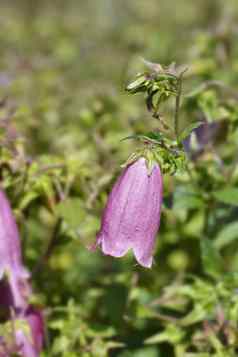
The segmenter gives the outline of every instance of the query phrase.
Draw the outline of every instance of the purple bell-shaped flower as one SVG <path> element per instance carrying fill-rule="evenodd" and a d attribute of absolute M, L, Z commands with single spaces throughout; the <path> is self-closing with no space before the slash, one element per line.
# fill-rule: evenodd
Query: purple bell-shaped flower
<path fill-rule="evenodd" d="M 160 223 L 163 184 L 160 168 L 158 164 L 154 163 L 152 168 L 148 170 L 146 159 L 142 157 L 126 167 L 112 189 L 104 212 L 100 231 L 97 236 L 97 243 L 101 248 L 103 253 L 109 255 L 116 257 L 124 256 L 131 248 L 139 264 L 145 267 L 151 267 L 153 259 L 153 253 L 156 235 L 158 231 Z"/>

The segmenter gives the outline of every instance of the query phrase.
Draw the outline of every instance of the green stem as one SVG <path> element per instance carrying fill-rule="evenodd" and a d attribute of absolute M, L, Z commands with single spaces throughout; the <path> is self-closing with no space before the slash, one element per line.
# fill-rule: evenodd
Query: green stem
<path fill-rule="evenodd" d="M 58 242 L 58 238 L 61 227 L 62 219 L 60 218 L 58 218 L 56 222 L 51 236 L 45 251 L 42 256 L 41 256 L 33 269 L 33 273 L 32 274 L 34 275 L 39 272 L 39 271 L 42 267 L 47 261 L 52 254 L 53 251 Z"/>
<path fill-rule="evenodd" d="M 176 97 L 175 108 L 174 125 L 174 129 L 176 137 L 178 140 L 179 132 L 179 113 L 180 105 L 182 90 L 182 84 L 181 77 L 179 77 L 178 82 L 178 92 Z"/>
<path fill-rule="evenodd" d="M 181 100 L 182 92 L 182 79 L 184 74 L 187 70 L 188 69 L 184 69 L 182 73 L 181 72 L 178 78 L 178 88 L 176 98 L 175 107 L 174 124 L 174 130 L 176 137 L 177 141 L 178 140 L 179 134 L 179 113 Z"/>

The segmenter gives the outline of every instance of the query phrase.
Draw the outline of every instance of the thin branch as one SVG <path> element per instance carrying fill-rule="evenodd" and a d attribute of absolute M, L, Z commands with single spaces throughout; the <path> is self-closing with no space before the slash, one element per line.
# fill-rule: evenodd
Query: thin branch
<path fill-rule="evenodd" d="M 188 70 L 187 69 L 186 67 L 179 75 L 178 80 L 178 89 L 176 97 L 175 106 L 174 124 L 174 129 L 177 140 L 178 139 L 179 133 L 179 113 L 181 100 L 182 92 L 182 81 L 184 73 Z"/>
<path fill-rule="evenodd" d="M 204 82 L 194 90 L 192 92 L 185 94 L 186 99 L 187 98 L 192 97 L 196 94 L 200 93 L 207 89 L 212 88 L 217 88 L 222 90 L 226 92 L 235 99 L 238 99 L 238 93 L 236 90 L 229 86 L 225 84 L 221 81 L 217 80 L 208 80 Z"/>
<path fill-rule="evenodd" d="M 39 272 L 39 271 L 43 265 L 47 262 L 50 256 L 51 256 L 54 249 L 57 244 L 62 221 L 62 218 L 58 218 L 54 227 L 52 234 L 45 251 L 42 256 L 41 256 L 33 269 L 32 275 L 34 275 Z"/>

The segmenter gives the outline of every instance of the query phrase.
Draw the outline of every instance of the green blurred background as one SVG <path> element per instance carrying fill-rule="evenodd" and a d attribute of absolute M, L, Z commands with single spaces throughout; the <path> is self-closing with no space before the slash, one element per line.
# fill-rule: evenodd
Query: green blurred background
<path fill-rule="evenodd" d="M 86 248 L 94 242 L 107 196 L 121 165 L 136 148 L 138 143 L 131 141 L 119 142 L 124 136 L 152 130 L 157 124 L 146 111 L 142 96 L 130 97 L 124 90 L 128 80 L 144 69 L 142 58 L 167 65 L 172 62 L 189 65 L 189 73 L 185 88 L 191 90 L 204 80 L 221 80 L 234 87 L 238 84 L 238 48 L 237 34 L 238 0 L 221 1 L 217 0 L 80 0 L 56 1 L 36 0 L 0 1 L 0 109 L 1 127 L 1 177 L 16 213 L 21 231 L 26 264 L 33 272 L 33 282 L 36 293 L 35 299 L 44 306 L 48 329 L 44 356 L 85 357 L 156 357 L 189 356 L 206 357 L 212 355 L 213 348 L 196 347 L 191 336 L 210 309 L 205 305 L 201 318 L 176 331 L 174 319 L 189 312 L 196 299 L 183 304 L 183 298 L 173 298 L 165 308 L 160 298 L 164 287 L 180 285 L 186 272 L 202 277 L 199 241 L 207 212 L 201 202 L 182 202 L 183 191 L 178 191 L 172 211 L 170 194 L 175 190 L 175 179 L 165 176 L 165 199 L 153 270 L 146 270 L 137 266 L 131 254 L 121 259 L 105 258 L 99 251 L 91 252 Z M 181 118 L 186 124 L 197 109 L 194 103 L 188 104 Z M 228 252 L 226 258 L 235 270 L 238 266 L 237 257 Z M 219 105 L 209 97 L 205 103 L 213 114 Z M 204 282 L 207 295 L 213 290 L 213 284 Z M 164 331 L 155 341 L 147 339 Z M 214 175 L 213 179 L 225 183 Z M 54 243 L 47 248 L 48 240 Z M 163 318 L 163 314 L 172 316 Z"/>

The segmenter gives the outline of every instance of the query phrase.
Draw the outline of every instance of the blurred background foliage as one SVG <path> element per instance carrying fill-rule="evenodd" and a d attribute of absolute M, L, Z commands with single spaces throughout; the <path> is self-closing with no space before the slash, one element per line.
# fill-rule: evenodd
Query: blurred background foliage
<path fill-rule="evenodd" d="M 176 1 L 154 0 L 60 0 L 51 2 L 44 0 L 1 0 L 0 9 L 0 144 L 0 164 L 1 184 L 7 192 L 14 208 L 21 232 L 25 261 L 31 271 L 35 292 L 35 302 L 44 306 L 47 325 L 45 350 L 42 356 L 85 357 L 178 357 L 237 356 L 238 346 L 237 322 L 238 318 L 238 224 L 237 220 L 238 188 L 237 144 L 238 140 L 238 7 L 237 0 L 180 0 Z M 189 66 L 184 81 L 184 95 L 180 120 L 181 130 L 195 121 L 204 120 L 217 123 L 218 131 L 199 147 L 192 134 L 190 145 L 188 172 L 164 177 L 164 204 L 153 269 L 146 270 L 137 266 L 131 254 L 121 259 L 115 259 L 87 249 L 94 243 L 100 223 L 100 217 L 108 194 L 121 165 L 139 144 L 133 140 L 121 142 L 122 137 L 155 129 L 158 124 L 146 111 L 142 95 L 131 97 L 123 90 L 129 80 L 145 67 L 139 57 L 167 65 L 173 61 Z M 165 119 L 170 121 L 171 105 L 165 107 Z"/>

